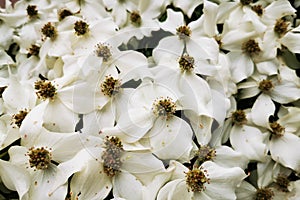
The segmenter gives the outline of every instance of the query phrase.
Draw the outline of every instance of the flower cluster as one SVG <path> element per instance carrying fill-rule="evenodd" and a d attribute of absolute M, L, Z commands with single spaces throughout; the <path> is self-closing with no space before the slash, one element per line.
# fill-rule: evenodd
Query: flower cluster
<path fill-rule="evenodd" d="M 196 1 L 178 0 L 46 0 L 18 0 L 15 4 L 7 0 L 0 10 L 0 131 L 0 199 L 34 200 L 38 199 L 61 200 L 97 200 L 101 199 L 130 200 L 200 200 L 204 199 L 221 200 L 247 200 L 300 199 L 300 131 L 300 22 L 296 12 L 300 5 L 300 1 L 276 0 L 233 0 Z"/>

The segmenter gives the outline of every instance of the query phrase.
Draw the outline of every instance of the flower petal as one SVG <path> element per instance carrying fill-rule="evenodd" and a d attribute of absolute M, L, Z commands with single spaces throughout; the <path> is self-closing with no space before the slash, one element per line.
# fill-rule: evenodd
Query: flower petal
<path fill-rule="evenodd" d="M 293 134 L 289 133 L 285 133 L 284 135 L 278 138 L 273 137 L 271 140 L 270 145 L 270 150 L 272 159 L 282 164 L 283 166 L 288 167 L 294 170 L 299 173 L 300 171 L 300 159 L 299 155 L 300 147 L 300 138 L 297 136 Z"/>
<path fill-rule="evenodd" d="M 267 134 L 264 135 L 260 130 L 254 127 L 243 125 L 245 126 L 240 126 L 234 125 L 232 128 L 230 135 L 230 141 L 232 145 L 235 150 L 244 154 L 249 160 L 264 161 L 267 150 L 265 143 L 264 145 L 264 140 L 267 135 Z"/>

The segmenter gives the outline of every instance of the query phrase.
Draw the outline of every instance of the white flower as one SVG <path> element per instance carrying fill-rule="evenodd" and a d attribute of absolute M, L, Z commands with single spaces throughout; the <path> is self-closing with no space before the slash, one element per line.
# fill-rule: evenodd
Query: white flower
<path fill-rule="evenodd" d="M 94 146 L 91 146 L 81 151 L 71 160 L 58 166 L 60 170 L 58 176 L 63 178 L 56 183 L 59 185 L 65 181 L 74 173 L 71 182 L 71 193 L 72 198 L 85 199 L 104 199 L 113 188 L 113 196 L 128 199 L 154 199 L 158 190 L 170 176 L 169 172 L 165 170 L 162 162 L 156 158 L 148 151 L 137 152 L 131 151 L 127 151 L 126 148 L 118 137 L 111 136 L 106 138 L 103 142 L 100 138 L 94 138 L 94 143 L 99 143 Z M 81 184 L 83 182 L 86 184 Z"/>
<path fill-rule="evenodd" d="M 229 168 L 224 168 L 210 161 L 204 162 L 199 168 L 195 168 L 190 170 L 186 167 L 179 163 L 175 161 L 171 161 L 170 166 L 175 166 L 176 170 L 174 171 L 173 178 L 159 191 L 157 199 L 159 200 L 166 199 L 172 199 L 176 200 L 183 199 L 193 199 L 197 200 L 206 199 L 224 200 L 226 199 L 231 200 L 237 198 L 234 192 L 236 188 L 246 176 L 244 172 L 241 168 L 237 167 Z"/>
<path fill-rule="evenodd" d="M 180 101 L 174 93 L 162 85 L 154 83 L 144 80 L 142 84 L 136 89 L 129 101 L 125 112 L 122 113 L 115 128 L 102 129 L 101 133 L 113 135 L 115 134 L 122 135 L 123 140 L 129 143 L 133 143 L 143 139 L 149 140 L 149 144 L 152 148 L 152 152 L 162 159 L 180 159 L 184 160 L 188 159 L 190 151 L 192 148 L 192 131 L 189 125 L 182 119 L 174 115 L 176 111 L 181 109 Z"/>
<path fill-rule="evenodd" d="M 181 12 L 175 12 L 170 9 L 167 9 L 167 16 L 168 16 L 166 21 L 161 23 L 160 25 L 163 30 L 171 32 L 173 35 L 162 39 L 159 44 L 156 48 L 167 52 L 173 53 L 176 55 L 181 55 L 186 47 L 186 53 L 195 58 L 202 60 L 208 60 L 214 62 L 216 62 L 218 58 L 219 46 L 215 39 L 204 36 L 200 37 L 197 34 L 197 21 L 192 22 L 188 24 L 185 24 L 183 16 Z M 195 34 L 193 34 L 195 30 Z"/>
<path fill-rule="evenodd" d="M 295 133 L 295 126 L 289 122 L 291 118 L 289 117 L 295 113 L 292 112 L 290 113 L 282 116 L 276 121 L 271 122 L 269 126 L 270 134 L 270 139 L 269 146 L 272 159 L 282 164 L 283 166 L 288 167 L 294 170 L 298 173 L 300 170 L 300 160 L 298 155 L 297 157 L 297 153 L 300 149 L 300 139 L 297 135 L 293 134 Z M 293 118 L 291 122 L 293 122 Z M 290 110 L 293 111 L 293 109 Z"/>
<path fill-rule="evenodd" d="M 160 29 L 158 19 L 157 19 L 160 14 L 160 12 L 162 5 L 163 1 L 157 0 L 147 1 L 138 1 L 138 3 L 133 7 L 127 8 L 127 12 L 125 17 L 127 17 L 126 23 L 122 26 L 120 27 L 120 31 L 118 31 L 117 38 L 121 38 L 118 40 L 120 40 L 124 43 L 128 43 L 129 40 L 134 37 L 139 40 L 141 40 L 144 36 L 149 37 L 152 35 L 152 31 L 157 31 Z M 113 8 L 113 13 L 114 11 L 117 8 Z M 123 4 L 126 4 L 126 2 L 123 2 Z M 131 1 L 127 2 L 128 4 Z"/>
<path fill-rule="evenodd" d="M 21 185 L 25 186 L 30 184 L 30 186 L 25 199 L 37 199 L 41 198 L 46 199 L 63 199 L 66 195 L 67 189 L 67 185 L 59 185 L 59 187 L 53 194 L 50 190 L 57 178 L 56 174 L 58 171 L 57 165 L 62 162 L 66 161 L 73 157 L 79 150 L 85 147 L 85 139 L 77 133 L 60 133 L 50 132 L 45 129 L 40 127 L 35 129 L 34 128 L 28 129 L 25 133 L 21 131 L 22 136 L 21 141 L 22 146 L 14 146 L 9 149 L 10 163 L 23 168 L 24 172 L 30 178 L 19 180 Z M 18 179 L 19 174 L 13 174 L 14 178 Z"/>

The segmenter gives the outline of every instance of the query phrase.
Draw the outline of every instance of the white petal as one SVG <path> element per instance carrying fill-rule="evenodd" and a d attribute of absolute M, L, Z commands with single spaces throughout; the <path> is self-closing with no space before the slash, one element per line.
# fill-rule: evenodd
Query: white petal
<path fill-rule="evenodd" d="M 24 195 L 28 192 L 30 185 L 30 177 L 26 170 L 25 169 L 11 163 L 4 161 L 0 160 L 0 176 L 2 181 L 7 188 L 14 191 L 17 191 L 20 199 L 22 199 Z"/>
<path fill-rule="evenodd" d="M 176 28 L 178 28 L 180 26 L 184 25 L 184 21 L 183 14 L 180 12 L 176 12 L 171 9 L 167 9 L 167 17 L 166 21 L 160 24 L 161 28 L 166 31 L 168 31 L 174 34 L 176 33 Z"/>
<path fill-rule="evenodd" d="M 71 185 L 70 185 L 72 189 L 72 199 L 76 199 L 78 194 L 79 196 L 78 200 L 97 199 L 105 199 L 105 198 L 109 193 L 111 191 L 112 185 L 110 178 L 103 172 L 103 168 L 102 164 L 98 161 L 94 160 L 90 160 L 87 164 L 84 169 L 79 172 L 75 173 L 72 178 Z"/>
<path fill-rule="evenodd" d="M 277 74 L 277 70 L 279 66 L 279 64 L 277 60 L 276 59 L 272 59 L 274 60 L 271 60 L 263 62 L 256 63 L 257 70 L 261 73 L 263 74 L 272 75 Z"/>
<path fill-rule="evenodd" d="M 59 99 L 55 99 L 54 101 L 50 101 L 45 109 L 44 115 L 43 117 L 44 123 L 43 125 L 50 130 L 54 131 L 67 132 L 73 132 L 75 129 L 76 125 L 79 120 L 78 115 L 73 112 L 66 107 L 62 103 Z"/>
<path fill-rule="evenodd" d="M 300 138 L 294 134 L 286 133 L 282 136 L 277 138 L 273 136 L 270 143 L 270 149 L 271 155 L 273 159 L 274 160 L 282 164 L 283 166 L 291 168 L 297 172 L 299 173 L 300 171 L 300 159 L 299 155 L 300 147 Z"/>
<path fill-rule="evenodd" d="M 272 157 L 268 156 L 266 158 L 266 162 L 258 163 L 257 164 L 257 177 L 258 175 L 257 184 L 259 188 L 261 188 L 266 187 L 274 181 L 275 175 L 279 173 L 279 167 L 276 167 L 275 162 L 270 158 Z"/>
<path fill-rule="evenodd" d="M 251 117 L 254 123 L 257 125 L 267 128 L 269 127 L 269 118 L 272 114 L 273 116 L 275 111 L 275 106 L 273 102 L 269 96 L 263 93 L 256 99 L 256 100 L 251 110 Z"/>
<path fill-rule="evenodd" d="M 292 102 L 298 100 L 300 97 L 300 93 L 299 86 L 297 86 L 294 82 L 282 80 L 282 82 L 280 82 L 280 85 L 276 85 L 270 94 L 271 98 L 275 101 L 283 104 L 286 103 Z"/>
<path fill-rule="evenodd" d="M 256 196 L 256 188 L 246 181 L 243 181 L 241 185 L 236 190 L 236 195 L 238 200 L 253 200 Z"/>
<path fill-rule="evenodd" d="M 157 200 L 175 200 L 192 199 L 193 192 L 188 192 L 187 187 L 184 180 L 180 179 L 176 179 L 176 180 L 168 182 L 159 192 L 157 198 Z"/>
<path fill-rule="evenodd" d="M 212 199 L 221 200 L 226 199 L 231 200 L 236 198 L 235 191 L 236 188 L 242 181 L 246 176 L 246 175 L 242 169 L 238 167 L 226 168 L 221 167 L 214 163 L 210 161 L 207 161 L 202 164 L 203 169 L 207 170 L 208 175 L 210 179 L 210 183 L 209 184 L 205 184 L 206 188 L 203 192 L 204 193 Z"/>
<path fill-rule="evenodd" d="M 105 106 L 101 111 L 97 111 L 84 115 L 83 116 L 83 127 L 81 131 L 85 134 L 98 136 L 101 129 L 102 129 L 105 127 L 113 127 L 115 122 L 115 117 L 113 112 L 112 114 L 111 107 L 109 106 Z"/>
<path fill-rule="evenodd" d="M 136 109 L 131 109 L 127 111 L 129 113 L 124 112 L 120 117 L 119 121 L 117 123 L 117 127 L 129 137 L 127 141 L 128 142 L 130 143 L 135 142 L 142 138 L 148 131 L 153 125 L 154 119 L 154 114 L 150 111 L 148 111 L 142 108 L 134 108 Z"/>
<path fill-rule="evenodd" d="M 179 57 L 183 52 L 184 47 L 184 43 L 180 40 L 179 40 L 177 36 L 168 36 L 170 37 L 166 37 L 159 41 L 159 42 L 158 46 L 154 49 L 153 53 L 153 57 L 157 60 L 164 59 L 161 57 L 165 54 L 170 54 Z"/>
<path fill-rule="evenodd" d="M 275 1 L 270 4 L 270 5 L 265 8 L 265 12 L 264 15 L 266 19 L 262 19 L 265 20 L 272 20 L 275 22 L 276 20 L 288 15 L 294 15 L 296 11 L 292 6 L 290 2 L 289 1 L 281 0 L 279 1 Z"/>
<path fill-rule="evenodd" d="M 144 173 L 144 174 L 156 172 L 164 170 L 164 166 L 162 162 L 150 153 L 144 153 L 126 152 L 124 156 L 122 156 L 122 170 L 125 170 L 133 174 L 140 174 Z"/>
<path fill-rule="evenodd" d="M 169 171 L 163 172 L 155 176 L 153 180 L 152 180 L 150 184 L 146 185 L 144 188 L 144 198 L 142 199 L 148 200 L 152 200 L 156 198 L 157 196 L 158 191 L 164 186 L 167 181 L 169 181 L 170 178 L 172 174 L 170 173 L 172 172 L 171 170 Z"/>
<path fill-rule="evenodd" d="M 213 111 L 212 104 L 212 99 L 211 92 L 210 88 L 208 84 L 205 80 L 194 74 L 184 74 L 180 80 L 181 88 L 183 94 L 185 94 L 180 100 L 181 105 L 182 103 L 183 109 L 187 109 L 192 110 L 196 112 L 196 114 L 201 115 L 212 116 Z"/>
<path fill-rule="evenodd" d="M 189 155 L 192 148 L 192 130 L 190 126 L 183 120 L 173 115 L 172 118 L 167 120 L 162 119 L 161 117 L 157 119 L 152 128 L 149 132 L 150 142 L 153 149 L 153 153 L 161 159 L 181 159 L 185 161 L 189 159 Z"/>
<path fill-rule="evenodd" d="M 36 101 L 36 97 L 35 93 L 33 89 L 29 84 L 20 82 L 17 78 L 16 76 L 11 75 L 10 81 L 8 86 L 4 91 L 2 95 L 2 97 L 5 103 L 12 108 L 19 110 L 26 108 L 32 107 L 35 105 Z"/>
<path fill-rule="evenodd" d="M 56 166 L 53 165 L 52 167 L 47 169 L 48 170 L 39 170 L 34 172 L 32 179 L 32 186 L 29 191 L 29 199 L 43 199 L 48 200 L 46 199 L 53 200 L 60 199 L 65 198 L 65 197 L 67 193 L 67 184 L 62 185 L 58 187 L 56 191 L 52 192 L 51 187 L 56 180 L 57 177 L 55 176 L 57 172 Z"/>
<path fill-rule="evenodd" d="M 183 112 L 185 113 L 184 114 L 189 120 L 195 133 L 196 139 L 197 137 L 197 142 L 201 145 L 207 145 L 211 139 L 211 127 L 213 122 L 213 118 L 206 116 L 202 115 L 200 116 L 195 113 L 195 112 L 188 110 Z"/>
<path fill-rule="evenodd" d="M 215 163 L 223 167 L 239 167 L 243 169 L 247 168 L 248 160 L 242 153 L 235 151 L 229 147 L 227 146 L 220 146 L 215 148 L 216 152 L 216 157 L 212 159 Z"/>
<path fill-rule="evenodd" d="M 69 87 L 65 87 L 59 90 L 58 96 L 63 104 L 71 110 L 76 113 L 84 114 L 89 113 L 95 110 L 96 104 L 94 97 L 95 96 L 96 88 L 91 87 L 88 83 L 82 83 Z"/>
<path fill-rule="evenodd" d="M 124 51 L 119 54 L 119 55 L 114 57 L 115 61 L 114 60 L 113 65 L 117 67 L 120 71 L 120 76 L 122 76 L 122 80 L 127 81 L 133 79 L 137 80 L 141 78 L 142 79 L 147 76 L 147 72 L 146 70 L 148 65 L 147 58 L 142 54 L 138 52 L 134 51 Z M 144 74 L 140 73 L 137 71 L 141 68 L 145 69 Z"/>
<path fill-rule="evenodd" d="M 115 197 L 119 197 L 132 200 L 138 200 L 142 199 L 142 185 L 134 176 L 129 173 L 125 172 L 123 172 L 119 174 L 113 179 L 113 194 Z"/>
<path fill-rule="evenodd" d="M 52 191 L 54 191 L 61 185 L 67 182 L 68 178 L 73 174 L 84 170 L 88 165 L 89 161 L 94 159 L 87 149 L 85 149 L 80 151 L 71 159 L 58 165 L 58 172 L 57 177 L 58 177 L 55 182 L 51 187 Z"/>
<path fill-rule="evenodd" d="M 250 160 L 264 161 L 265 160 L 265 156 L 267 152 L 266 149 L 266 145 L 264 144 L 264 140 L 267 134 L 264 135 L 260 130 L 254 127 L 243 125 L 245 126 L 238 126 L 234 125 L 232 128 L 230 136 L 230 141 L 234 149 L 242 153 Z"/>
<path fill-rule="evenodd" d="M 208 59 L 213 61 L 217 61 L 219 53 L 219 46 L 216 41 L 215 39 L 206 37 L 201 37 L 197 38 L 192 38 L 186 42 L 186 46 L 188 54 L 195 58 L 199 59 L 204 60 Z"/>
<path fill-rule="evenodd" d="M 281 39 L 281 43 L 288 48 L 291 52 L 296 53 L 300 53 L 300 36 L 298 32 L 296 33 L 289 32 Z"/>
<path fill-rule="evenodd" d="M 240 82 L 242 80 L 251 76 L 254 70 L 254 65 L 252 60 L 251 57 L 244 54 L 240 52 L 229 52 L 228 55 L 232 63 L 231 64 L 232 79 L 236 82 Z"/>

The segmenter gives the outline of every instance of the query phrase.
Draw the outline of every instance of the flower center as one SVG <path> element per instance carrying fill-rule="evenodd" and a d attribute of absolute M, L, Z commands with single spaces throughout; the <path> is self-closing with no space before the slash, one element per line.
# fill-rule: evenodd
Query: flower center
<path fill-rule="evenodd" d="M 43 170 L 48 168 L 50 163 L 51 163 L 52 156 L 50 152 L 45 148 L 44 147 L 38 148 L 31 147 L 28 152 L 27 154 L 29 157 L 29 159 L 30 167 L 33 168 L 40 170 L 40 169 Z"/>
<path fill-rule="evenodd" d="M 0 98 L 2 98 L 2 95 L 5 90 L 7 87 L 8 86 L 2 86 L 4 87 L 0 87 Z"/>
<path fill-rule="evenodd" d="M 188 26 L 184 25 L 182 26 L 181 26 L 176 29 L 178 37 L 180 38 L 178 39 L 184 39 L 189 38 L 191 34 L 191 30 Z"/>
<path fill-rule="evenodd" d="M 275 181 L 275 182 L 279 189 L 280 190 L 284 192 L 289 192 L 288 188 L 290 184 L 290 180 L 286 177 L 288 176 L 282 175 L 278 175 Z"/>
<path fill-rule="evenodd" d="M 140 15 L 138 11 L 132 11 L 134 12 L 130 13 L 130 19 L 131 23 L 135 25 L 136 26 L 140 26 L 141 24 L 141 20 L 142 20 Z"/>
<path fill-rule="evenodd" d="M 284 132 L 285 132 L 285 128 L 280 125 L 280 124 L 275 121 L 275 122 L 270 123 L 270 126 L 272 130 L 272 134 L 279 137 L 282 136 L 283 136 Z"/>
<path fill-rule="evenodd" d="M 35 84 L 35 88 L 37 91 L 36 93 L 38 97 L 44 100 L 48 98 L 53 99 L 56 94 L 57 89 L 52 84 L 50 81 L 42 80 L 38 81 L 36 81 Z"/>
<path fill-rule="evenodd" d="M 253 0 L 240 0 L 240 3 L 243 5 L 250 5 L 248 4 L 253 3 Z"/>
<path fill-rule="evenodd" d="M 154 114 L 157 116 L 166 116 L 168 118 L 172 116 L 176 111 L 176 105 L 169 96 L 165 98 L 161 97 L 162 98 L 159 98 L 154 101 L 152 109 Z"/>
<path fill-rule="evenodd" d="M 252 10 L 257 13 L 258 16 L 262 16 L 264 11 L 262 5 L 255 5 L 251 7 Z"/>
<path fill-rule="evenodd" d="M 108 46 L 100 43 L 96 45 L 97 50 L 96 48 L 95 52 L 98 57 L 102 57 L 104 62 L 107 62 L 112 56 L 110 49 Z"/>
<path fill-rule="evenodd" d="M 251 56 L 256 55 L 261 51 L 261 50 L 258 44 L 255 40 L 251 39 L 250 40 L 242 44 L 242 50 L 246 53 Z"/>
<path fill-rule="evenodd" d="M 16 124 L 20 129 L 20 127 L 22 123 L 22 122 L 28 113 L 27 109 L 23 110 L 19 111 L 19 112 L 18 114 L 14 114 L 12 117 L 14 124 Z"/>
<path fill-rule="evenodd" d="M 206 171 L 201 169 L 195 169 L 191 170 L 186 173 L 186 183 L 188 187 L 188 190 L 190 190 L 193 192 L 200 192 L 204 190 L 205 190 L 205 183 L 209 183 L 209 177 L 208 179 L 206 174 L 205 176 Z"/>
<path fill-rule="evenodd" d="M 45 24 L 41 30 L 41 31 L 44 36 L 49 38 L 53 40 L 55 39 L 57 35 L 57 31 L 55 27 L 50 23 L 52 22 L 47 22 L 49 23 Z"/>
<path fill-rule="evenodd" d="M 38 56 L 39 55 L 40 47 L 34 44 L 28 49 L 27 58 L 28 56 L 28 58 L 32 56 Z"/>
<path fill-rule="evenodd" d="M 26 9 L 27 13 L 27 14 L 31 19 L 37 17 L 38 16 L 38 12 L 37 7 L 36 5 L 28 5 Z"/>
<path fill-rule="evenodd" d="M 82 21 L 76 21 L 74 25 L 75 34 L 78 36 L 83 35 L 89 31 L 89 26 L 86 22 Z"/>
<path fill-rule="evenodd" d="M 103 94 L 110 97 L 112 96 L 119 92 L 121 84 L 120 80 L 119 79 L 115 79 L 111 76 L 106 76 L 105 80 L 101 83 L 101 89 L 102 93 L 105 93 Z"/>
<path fill-rule="evenodd" d="M 205 162 L 206 161 L 212 160 L 215 156 L 216 158 L 216 151 L 215 149 L 210 147 L 211 146 L 204 145 L 206 146 L 201 146 L 198 150 L 197 154 L 198 158 L 197 160 L 201 163 Z"/>
<path fill-rule="evenodd" d="M 102 155 L 104 171 L 105 172 L 107 176 L 112 177 L 119 173 L 120 171 L 121 163 L 122 165 L 121 161 L 120 156 L 121 158 L 121 153 L 124 151 L 123 146 L 121 141 L 118 137 L 112 136 L 111 137 L 107 136 L 105 140 L 104 145 L 105 150 Z"/>
<path fill-rule="evenodd" d="M 262 80 L 259 84 L 259 88 L 258 86 L 259 90 L 261 90 L 262 92 L 266 92 L 265 93 L 270 91 L 272 90 L 274 86 L 272 82 L 272 81 L 264 79 L 265 80 Z"/>
<path fill-rule="evenodd" d="M 274 192 L 269 188 L 260 188 L 262 189 L 257 189 L 256 193 L 256 197 L 255 200 L 271 200 L 273 198 L 274 194 Z"/>
<path fill-rule="evenodd" d="M 232 113 L 231 117 L 232 119 L 232 123 L 236 125 L 242 125 L 248 122 L 247 121 L 247 120 L 245 112 L 242 110 L 236 110 L 236 111 Z"/>
<path fill-rule="evenodd" d="M 188 55 L 184 55 L 180 57 L 179 62 L 179 66 L 182 72 L 187 71 L 185 72 L 189 72 L 193 70 L 194 68 L 194 58 Z"/>
<path fill-rule="evenodd" d="M 287 33 L 288 31 L 288 26 L 289 26 L 288 22 L 287 22 L 283 19 L 278 19 L 276 22 L 275 26 L 274 27 L 274 32 L 280 37 L 281 37 Z"/>
<path fill-rule="evenodd" d="M 69 16 L 73 15 L 73 13 L 67 9 L 61 9 L 58 11 L 58 15 L 59 21 L 60 21 Z"/>

